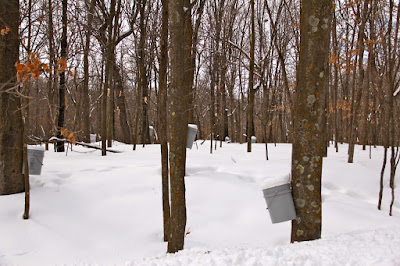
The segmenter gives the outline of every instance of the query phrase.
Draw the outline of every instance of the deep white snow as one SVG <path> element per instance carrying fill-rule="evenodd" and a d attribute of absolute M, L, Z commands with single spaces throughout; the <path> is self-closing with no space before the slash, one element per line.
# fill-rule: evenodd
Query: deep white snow
<path fill-rule="evenodd" d="M 139 146 L 134 152 L 131 145 L 115 144 L 113 148 L 123 153 L 110 153 L 104 158 L 99 151 L 76 146 L 68 154 L 46 151 L 41 176 L 31 176 L 31 218 L 23 221 L 24 194 L 0 196 L 0 265 L 400 265 L 400 203 L 396 200 L 393 217 L 389 216 L 390 191 L 388 187 L 388 166 L 386 172 L 383 211 L 377 211 L 379 179 L 383 155 L 382 147 L 372 148 L 372 159 L 369 159 L 369 151 L 362 151 L 361 147 L 357 146 L 353 165 L 347 163 L 347 145 L 340 145 L 338 154 L 330 147 L 328 159 L 324 159 L 322 186 L 323 212 L 323 231 L 322 240 L 290 244 L 290 222 L 272 224 L 263 198 L 262 187 L 265 179 L 286 176 L 290 172 L 291 144 L 268 145 L 270 161 L 265 160 L 265 144 L 253 144 L 253 153 L 246 153 L 246 145 L 224 143 L 223 147 L 209 154 L 209 141 L 201 146 L 199 140 L 192 150 L 187 150 L 187 175 L 186 180 L 187 220 L 185 250 L 174 254 L 166 254 L 167 244 L 163 242 L 161 188 L 160 145 Z M 400 198 L 399 188 L 395 197 Z"/>

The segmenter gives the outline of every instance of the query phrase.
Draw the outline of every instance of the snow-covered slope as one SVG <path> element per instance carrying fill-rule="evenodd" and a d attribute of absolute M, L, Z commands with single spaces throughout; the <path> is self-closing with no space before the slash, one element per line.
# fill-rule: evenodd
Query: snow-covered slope
<path fill-rule="evenodd" d="M 81 147 L 74 147 L 72 152 L 58 154 L 51 151 L 46 152 L 41 176 L 31 176 L 31 219 L 22 220 L 24 194 L 0 196 L 0 265 L 214 265 L 400 265 L 400 204 L 396 202 L 393 216 L 389 217 L 390 190 L 385 188 L 383 210 L 379 212 L 376 207 L 379 188 L 379 176 L 382 160 L 382 148 L 372 148 L 372 159 L 357 146 L 354 164 L 346 164 L 347 145 L 341 145 L 339 154 L 330 148 L 328 158 L 324 160 L 322 196 L 323 202 L 323 232 L 321 240 L 303 243 L 290 244 L 290 222 L 275 224 L 271 223 L 261 189 L 265 179 L 283 176 L 290 174 L 291 144 L 268 145 L 270 161 L 265 161 L 265 144 L 254 144 L 252 153 L 246 153 L 246 145 L 226 144 L 209 155 L 209 141 L 202 145 L 198 141 L 198 147 L 188 150 L 186 188 L 188 221 L 184 252 L 166 255 L 166 244 L 162 240 L 162 221 L 160 149 L 159 145 L 149 145 L 132 152 L 132 146 L 116 143 L 114 148 L 124 153 L 109 153 L 105 158 L 97 151 Z M 398 188 L 395 196 L 400 197 Z"/>

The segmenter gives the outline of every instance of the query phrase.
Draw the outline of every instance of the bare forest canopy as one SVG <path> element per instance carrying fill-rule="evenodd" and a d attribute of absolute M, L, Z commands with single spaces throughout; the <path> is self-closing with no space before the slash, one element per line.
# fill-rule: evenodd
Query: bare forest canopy
<path fill-rule="evenodd" d="M 24 79 L 25 95 L 29 97 L 29 136 L 46 140 L 56 135 L 59 106 L 60 71 L 65 71 L 65 129 L 73 133 L 78 141 L 89 141 L 89 133 L 101 135 L 102 116 L 107 116 L 107 138 L 128 143 L 148 143 L 149 126 L 153 126 L 157 132 L 159 122 L 157 117 L 161 47 L 161 1 L 105 0 L 75 0 L 67 2 L 67 43 L 66 56 L 62 55 L 63 20 L 62 1 L 42 0 L 20 1 L 20 62 L 9 62 L 16 65 L 20 79 Z M 218 139 L 228 137 L 235 142 L 245 142 L 248 128 L 252 127 L 258 142 L 291 142 L 293 104 L 296 99 L 296 82 L 300 45 L 300 0 L 255 0 L 254 87 L 254 120 L 249 123 L 247 118 L 251 39 L 250 1 L 236 0 L 193 0 L 185 10 L 192 17 L 186 25 L 191 37 L 185 43 L 190 46 L 192 61 L 185 66 L 193 77 L 189 94 L 189 123 L 198 124 L 200 139 L 207 139 L 212 132 Z M 335 1 L 331 32 L 329 67 L 329 83 L 326 88 L 324 103 L 326 134 L 326 141 L 353 142 L 365 145 L 389 145 L 389 141 L 398 147 L 400 71 L 399 52 L 399 3 L 387 0 L 341 0 Z M 22 72 L 27 64 L 37 71 L 29 74 Z M 104 92 L 108 95 L 106 110 L 102 110 Z M 395 134 L 385 137 L 390 123 Z M 4 28 L 1 34 L 8 34 Z M 34 79 L 27 79 L 30 74 Z"/>

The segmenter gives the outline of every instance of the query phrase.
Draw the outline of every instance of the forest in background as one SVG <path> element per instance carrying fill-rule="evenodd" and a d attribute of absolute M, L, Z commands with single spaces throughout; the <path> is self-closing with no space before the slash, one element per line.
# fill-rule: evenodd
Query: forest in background
<path fill-rule="evenodd" d="M 159 87 L 159 73 L 161 53 L 161 1 L 89 0 L 68 1 L 67 45 L 66 62 L 60 61 L 62 32 L 62 1 L 40 0 L 21 1 L 21 40 L 20 63 L 25 64 L 37 59 L 49 69 L 35 80 L 27 79 L 24 85 L 29 101 L 29 135 L 31 140 L 46 140 L 56 134 L 59 105 L 59 69 L 67 69 L 65 100 L 65 129 L 73 133 L 78 140 L 89 141 L 89 133 L 101 135 L 101 117 L 107 113 L 108 139 L 129 143 L 150 143 L 148 128 L 152 126 L 158 130 L 157 114 Z M 292 142 L 292 115 L 300 46 L 300 2 L 290 0 L 268 1 L 255 1 L 254 90 L 254 120 L 248 123 L 249 79 L 251 41 L 250 5 L 247 1 L 233 0 L 208 1 L 199 0 L 188 2 L 187 16 L 190 22 L 191 38 L 185 40 L 185 45 L 191 47 L 191 74 L 193 78 L 189 100 L 189 122 L 199 125 L 199 139 L 209 139 L 211 133 L 223 140 L 228 136 L 232 142 L 244 142 L 250 124 L 258 142 Z M 399 66 L 399 7 L 391 1 L 345 1 L 335 1 L 332 25 L 329 63 L 330 75 L 324 103 L 326 144 L 330 140 L 352 144 L 388 146 L 391 141 L 398 143 L 398 132 L 388 138 L 389 131 L 399 132 L 398 114 Z M 101 97 L 105 92 L 109 97 L 105 113 Z"/>

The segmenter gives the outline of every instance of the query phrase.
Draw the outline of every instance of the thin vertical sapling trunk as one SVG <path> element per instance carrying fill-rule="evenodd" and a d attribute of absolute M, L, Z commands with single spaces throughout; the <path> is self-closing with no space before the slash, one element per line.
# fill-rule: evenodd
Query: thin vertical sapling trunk
<path fill-rule="evenodd" d="M 255 96 L 254 83 L 254 78 L 255 44 L 255 15 L 254 0 L 250 0 L 251 14 L 251 33 L 250 50 L 249 83 L 248 93 L 249 97 L 247 115 L 247 123 L 248 127 L 247 134 L 247 152 L 252 152 L 252 137 L 254 134 L 254 128 L 253 124 L 254 118 L 254 100 Z"/>
<path fill-rule="evenodd" d="M 63 63 L 67 61 L 67 0 L 62 0 L 62 27 L 61 50 L 61 59 L 62 63 L 59 64 L 60 68 L 59 79 L 59 107 L 57 127 L 57 138 L 62 138 L 61 129 L 63 129 L 65 124 L 65 110 L 66 106 L 65 102 L 66 82 L 66 78 L 65 67 L 63 67 Z M 63 141 L 57 141 L 56 146 L 56 152 L 64 152 L 65 150 Z"/>
<path fill-rule="evenodd" d="M 167 79 L 168 57 L 168 4 L 169 0 L 162 0 L 162 22 L 161 29 L 160 52 L 159 81 L 159 90 L 157 108 L 159 121 L 158 122 L 158 134 L 161 146 L 162 181 L 162 198 L 163 214 L 164 236 L 164 241 L 168 241 L 170 229 L 170 213 L 169 190 L 168 156 L 168 150 L 167 111 Z"/>

